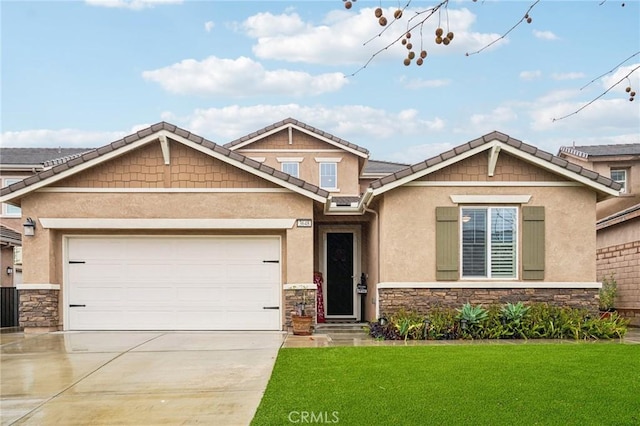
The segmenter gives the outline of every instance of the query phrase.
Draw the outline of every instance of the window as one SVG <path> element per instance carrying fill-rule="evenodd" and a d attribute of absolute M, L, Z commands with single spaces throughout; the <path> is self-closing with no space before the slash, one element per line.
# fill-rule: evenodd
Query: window
<path fill-rule="evenodd" d="M 299 177 L 299 163 L 297 162 L 282 162 L 281 165 L 281 171 L 290 175 L 297 178 Z"/>
<path fill-rule="evenodd" d="M 324 189 L 337 189 L 337 163 L 320 163 L 320 187 Z"/>
<path fill-rule="evenodd" d="M 507 278 L 516 278 L 517 238 L 517 209 L 513 207 L 474 207 L 474 208 L 461 208 L 462 238 L 462 277 Z"/>
<path fill-rule="evenodd" d="M 621 184 L 623 186 L 622 187 L 620 191 L 622 193 L 627 193 L 627 170 L 625 169 L 612 169 L 611 172 L 611 179 L 616 182 Z"/>
<path fill-rule="evenodd" d="M 6 203 L 2 205 L 2 213 L 4 216 L 8 216 L 21 217 L 21 209 L 18 207 Z M 5 178 L 2 183 L 3 183 L 2 187 L 8 186 L 14 183 L 21 181 L 23 179 L 13 178 Z"/>

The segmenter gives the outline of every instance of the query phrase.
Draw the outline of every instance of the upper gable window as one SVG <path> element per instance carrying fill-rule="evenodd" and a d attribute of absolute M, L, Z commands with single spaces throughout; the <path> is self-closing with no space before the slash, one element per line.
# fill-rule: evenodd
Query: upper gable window
<path fill-rule="evenodd" d="M 621 184 L 622 186 L 620 193 L 627 193 L 627 170 L 625 169 L 612 169 L 611 172 L 611 179 L 616 182 Z"/>
<path fill-rule="evenodd" d="M 299 177 L 299 163 L 297 162 L 282 162 L 281 165 L 281 171 L 290 175 L 297 178 Z"/>
<path fill-rule="evenodd" d="M 299 163 L 303 161 L 303 157 L 277 157 L 276 159 L 281 165 L 281 171 L 290 175 L 297 178 L 299 177 Z"/>
<path fill-rule="evenodd" d="M 337 163 L 333 162 L 321 162 L 320 165 L 320 186 L 322 189 L 331 190 L 337 189 Z"/>
<path fill-rule="evenodd" d="M 315 160 L 319 165 L 319 178 L 320 188 L 331 191 L 335 192 L 339 191 L 337 183 L 337 164 L 342 161 L 342 157 L 316 157 Z"/>
<path fill-rule="evenodd" d="M 4 203 L 2 206 L 2 216 L 18 217 L 22 216 L 21 215 L 21 208 L 12 205 Z M 4 178 L 2 181 L 2 187 L 8 186 L 12 184 L 16 183 L 22 180 L 18 178 Z"/>

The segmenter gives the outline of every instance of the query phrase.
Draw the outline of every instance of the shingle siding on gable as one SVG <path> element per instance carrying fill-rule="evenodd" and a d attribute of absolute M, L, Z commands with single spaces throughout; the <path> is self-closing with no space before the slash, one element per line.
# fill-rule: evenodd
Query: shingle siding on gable
<path fill-rule="evenodd" d="M 291 150 L 340 149 L 330 144 L 322 141 L 312 136 L 294 129 L 292 131 L 292 139 L 293 143 L 289 144 L 289 131 L 285 129 L 270 136 L 268 136 L 263 139 L 250 144 L 238 150 L 240 152 L 246 149 L 253 150 L 261 150 L 282 149 Z"/>
<path fill-rule="evenodd" d="M 533 165 L 505 153 L 500 153 L 497 162 L 493 177 L 488 176 L 488 155 L 485 151 L 469 158 L 453 164 L 446 168 L 430 174 L 418 179 L 424 181 L 566 181 L 566 179 Z"/>
<path fill-rule="evenodd" d="M 178 143 L 173 143 L 170 148 L 171 164 L 165 165 L 159 143 L 151 143 L 149 145 L 103 164 L 98 165 L 90 170 L 58 182 L 51 186 L 62 187 L 105 188 L 275 188 L 276 185 Z"/>

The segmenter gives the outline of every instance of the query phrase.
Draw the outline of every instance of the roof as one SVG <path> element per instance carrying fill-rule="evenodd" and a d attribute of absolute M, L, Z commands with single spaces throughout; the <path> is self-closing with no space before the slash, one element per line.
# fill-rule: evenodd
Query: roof
<path fill-rule="evenodd" d="M 586 159 L 591 157 L 614 156 L 621 156 L 625 155 L 640 156 L 640 143 L 635 143 L 631 144 L 620 144 L 600 145 L 578 146 L 560 147 L 559 153 L 565 153 Z"/>
<path fill-rule="evenodd" d="M 0 164 L 5 165 L 32 165 L 41 164 L 47 166 L 46 163 L 57 164 L 57 161 L 70 158 L 92 150 L 94 148 L 6 148 L 4 147 L 0 149 Z"/>
<path fill-rule="evenodd" d="M 291 126 L 294 126 L 302 131 L 313 134 L 322 138 L 329 142 L 359 153 L 363 156 L 368 156 L 369 151 L 364 148 L 340 138 L 302 122 L 292 118 L 289 118 L 265 127 L 252 133 L 223 145 L 227 148 L 232 149 L 237 149 L 263 137 Z"/>
<path fill-rule="evenodd" d="M 553 171 L 560 172 L 568 177 L 582 182 L 611 195 L 621 189 L 621 184 L 614 181 L 591 170 L 582 167 L 502 133 L 495 131 L 482 137 L 468 142 L 436 156 L 374 181 L 369 185 L 375 192 L 379 193 L 400 185 L 409 180 L 413 180 L 446 166 L 452 162 L 458 161 L 476 153 L 497 146 L 501 147 L 510 153 L 522 158 L 536 163 Z"/>
<path fill-rule="evenodd" d="M 596 226 L 596 230 L 598 230 L 621 223 L 625 222 L 632 219 L 640 217 L 640 203 L 632 206 L 623 210 L 601 219 L 597 221 Z"/>
<path fill-rule="evenodd" d="M 0 190 L 0 196 L 4 197 L 10 194 L 16 195 L 7 199 L 17 198 L 22 194 L 68 176 L 76 171 L 81 171 L 88 167 L 114 157 L 118 151 L 126 152 L 135 147 L 136 143 L 150 142 L 159 138 L 164 135 L 177 140 L 182 140 L 196 144 L 202 147 L 204 152 L 245 169 L 257 175 L 294 190 L 319 197 L 325 199 L 329 197 L 329 192 L 323 189 L 270 167 L 192 133 L 166 122 L 160 122 L 102 147 L 92 150 L 44 171 L 38 173 L 6 187 Z"/>
<path fill-rule="evenodd" d="M 409 164 L 398 163 L 394 162 L 375 160 L 369 159 L 364 167 L 363 174 L 376 175 L 385 175 L 397 172 L 408 167 Z"/>
<path fill-rule="evenodd" d="M 12 246 L 16 245 L 20 246 L 22 243 L 22 235 L 18 232 L 4 226 L 5 225 L 0 225 L 0 243 L 5 244 L 12 245 Z"/>

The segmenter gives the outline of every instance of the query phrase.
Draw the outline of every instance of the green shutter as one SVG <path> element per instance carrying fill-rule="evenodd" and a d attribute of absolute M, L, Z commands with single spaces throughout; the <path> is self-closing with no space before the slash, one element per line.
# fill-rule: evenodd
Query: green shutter
<path fill-rule="evenodd" d="M 522 238 L 522 279 L 527 280 L 544 280 L 545 258 L 545 214 L 544 207 L 540 206 L 522 206 L 523 221 Z"/>
<path fill-rule="evenodd" d="M 459 276 L 458 267 L 459 269 L 459 252 L 458 229 L 458 217 L 459 215 L 457 207 L 436 207 L 436 214 L 436 279 L 440 281 L 447 280 L 458 280 Z"/>

